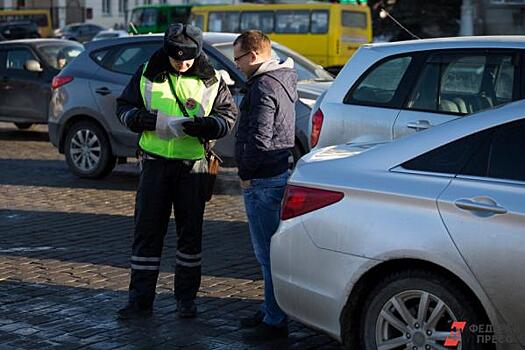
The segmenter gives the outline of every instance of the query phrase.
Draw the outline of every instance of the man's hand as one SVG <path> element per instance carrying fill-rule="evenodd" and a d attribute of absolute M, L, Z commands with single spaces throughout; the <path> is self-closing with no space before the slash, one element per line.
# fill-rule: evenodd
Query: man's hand
<path fill-rule="evenodd" d="M 132 131 L 138 133 L 145 131 L 145 130 L 150 131 L 154 131 L 156 127 L 157 116 L 156 113 L 152 113 L 145 110 L 139 109 L 130 114 L 126 116 L 125 121 L 126 126 Z"/>
<path fill-rule="evenodd" d="M 213 118 L 207 117 L 195 117 L 187 122 L 182 123 L 184 133 L 190 136 L 196 137 L 200 137 L 207 140 L 212 139 L 216 133 L 218 128 L 217 122 Z"/>
<path fill-rule="evenodd" d="M 249 180 L 240 180 L 240 185 L 242 189 L 248 189 L 251 185 L 251 181 Z"/>

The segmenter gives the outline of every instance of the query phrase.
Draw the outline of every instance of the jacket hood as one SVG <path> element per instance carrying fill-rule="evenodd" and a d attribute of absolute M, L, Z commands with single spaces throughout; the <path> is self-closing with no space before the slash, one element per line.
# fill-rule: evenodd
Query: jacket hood
<path fill-rule="evenodd" d="M 298 97 L 297 92 L 297 74 L 294 68 L 294 62 L 292 58 L 288 57 L 284 62 L 280 62 L 276 59 L 272 59 L 263 63 L 253 74 L 248 81 L 249 84 L 260 77 L 264 75 L 268 76 L 276 80 L 284 89 L 288 95 L 291 101 L 296 101 Z"/>
<path fill-rule="evenodd" d="M 148 65 L 144 74 L 145 77 L 152 81 L 158 82 L 162 82 L 166 80 L 168 74 L 178 74 L 171 65 L 169 61 L 169 57 L 162 48 L 154 53 L 148 61 Z M 180 74 L 184 76 L 195 76 L 202 80 L 205 84 L 207 86 L 213 85 L 217 80 L 214 69 L 209 60 L 206 54 L 203 51 L 195 60 L 193 66 L 186 72 Z"/>

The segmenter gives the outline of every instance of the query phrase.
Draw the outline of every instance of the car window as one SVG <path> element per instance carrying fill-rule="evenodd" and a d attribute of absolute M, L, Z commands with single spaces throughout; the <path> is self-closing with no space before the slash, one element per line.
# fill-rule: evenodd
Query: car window
<path fill-rule="evenodd" d="M 345 98 L 345 103 L 361 103 L 369 105 L 379 105 L 383 106 L 391 102 L 406 71 L 412 59 L 409 55 L 390 59 L 381 63 L 370 70 L 366 75 L 351 92 L 350 97 Z"/>
<path fill-rule="evenodd" d="M 240 27 L 241 31 L 253 29 L 257 29 L 267 33 L 273 32 L 274 28 L 274 11 L 246 11 L 241 14 L 241 18 Z"/>
<path fill-rule="evenodd" d="M 49 44 L 47 45 L 42 45 L 38 47 L 39 51 L 48 65 L 57 69 L 61 69 L 75 58 L 82 52 L 84 51 L 84 47 L 80 45 L 63 45 Z"/>
<path fill-rule="evenodd" d="M 275 12 L 275 33 L 308 33 L 310 26 L 310 15 L 309 11 L 299 10 L 279 10 Z"/>
<path fill-rule="evenodd" d="M 423 68 L 416 84 L 406 104 L 406 108 L 425 111 L 463 114 L 469 114 L 501 104 L 512 100 L 512 89 L 514 82 L 515 69 L 511 54 L 461 54 L 457 55 L 445 54 L 437 54 L 429 57 Z"/>
<path fill-rule="evenodd" d="M 525 121 L 521 120 L 495 129 L 490 138 L 487 138 L 482 148 L 476 152 L 465 168 L 460 174 L 500 179 L 525 181 Z"/>
<path fill-rule="evenodd" d="M 24 70 L 24 65 L 27 60 L 36 60 L 36 59 L 32 52 L 29 49 L 21 48 L 20 49 L 8 50 L 6 58 L 6 68 L 14 70 Z"/>
<path fill-rule="evenodd" d="M 458 175 L 463 175 L 503 179 L 525 181 L 525 119 L 470 135 L 428 152 L 402 164 L 403 168 L 411 170 Z"/>
<path fill-rule="evenodd" d="M 159 46 L 156 42 L 155 44 L 122 46 L 115 48 L 116 52 L 112 53 L 112 59 L 107 62 L 102 60 L 104 66 L 109 69 L 120 73 L 129 74 L 134 74 L 140 65 L 147 61 L 155 51 L 159 49 Z"/>
<path fill-rule="evenodd" d="M 464 167 L 475 152 L 480 149 L 484 140 L 490 132 L 484 132 L 476 133 L 444 145 L 408 161 L 401 165 L 404 169 L 419 171 L 448 174 L 458 174 Z"/>
<path fill-rule="evenodd" d="M 239 32 L 240 14 L 239 12 L 225 12 L 210 12 L 208 18 L 208 30 L 212 32 Z"/>

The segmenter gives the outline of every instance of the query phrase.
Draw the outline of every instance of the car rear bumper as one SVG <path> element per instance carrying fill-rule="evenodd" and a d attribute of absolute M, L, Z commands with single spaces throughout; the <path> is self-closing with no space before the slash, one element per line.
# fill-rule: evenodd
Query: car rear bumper
<path fill-rule="evenodd" d="M 48 123 L 49 140 L 55 147 L 59 148 L 59 133 L 60 125 L 55 123 Z"/>

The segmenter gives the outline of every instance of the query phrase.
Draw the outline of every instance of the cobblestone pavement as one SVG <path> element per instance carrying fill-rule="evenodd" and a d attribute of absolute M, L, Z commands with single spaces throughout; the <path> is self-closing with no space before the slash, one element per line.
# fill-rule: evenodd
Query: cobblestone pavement
<path fill-rule="evenodd" d="M 0 246 L 0 350 L 17 349 L 314 349 L 338 349 L 339 345 L 328 337 L 294 322 L 290 323 L 291 335 L 287 341 L 260 344 L 244 342 L 236 319 L 255 312 L 263 294 L 261 276 L 250 245 L 242 199 L 236 190 L 224 185 L 232 182 L 222 181 L 220 191 L 207 206 L 205 217 L 203 251 L 204 255 L 203 278 L 198 300 L 199 318 L 183 322 L 176 317 L 173 295 L 173 274 L 175 243 L 173 222 L 165 245 L 157 293 L 154 318 L 147 322 L 120 322 L 115 319 L 115 311 L 126 303 L 129 274 L 128 266 L 133 222 L 134 193 L 138 179 L 132 165 L 120 165 L 107 179 L 94 181 L 78 179 L 69 172 L 63 158 L 49 142 L 46 126 L 38 126 L 29 131 L 19 131 L 12 124 L 0 123 Z"/>

